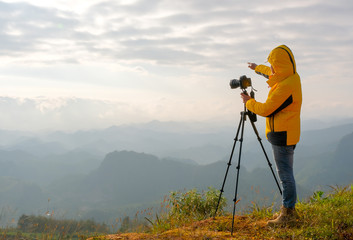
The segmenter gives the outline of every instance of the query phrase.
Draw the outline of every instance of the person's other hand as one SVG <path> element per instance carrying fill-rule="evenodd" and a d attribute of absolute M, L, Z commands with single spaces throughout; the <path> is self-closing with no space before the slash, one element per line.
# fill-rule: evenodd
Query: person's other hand
<path fill-rule="evenodd" d="M 257 66 L 257 64 L 248 62 L 248 67 L 253 70 L 255 70 L 255 69 Z"/>

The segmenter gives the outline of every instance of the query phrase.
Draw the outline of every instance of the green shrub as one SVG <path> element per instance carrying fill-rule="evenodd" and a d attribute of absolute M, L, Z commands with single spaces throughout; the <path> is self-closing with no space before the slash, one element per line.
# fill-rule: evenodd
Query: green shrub
<path fill-rule="evenodd" d="M 332 187 L 332 191 L 325 196 L 325 192 L 319 191 L 315 192 L 311 198 L 309 203 L 303 203 L 301 202 L 297 204 L 297 209 L 301 217 L 302 224 L 301 227 L 301 234 L 306 237 L 317 239 L 353 239 L 353 209 L 352 205 L 353 199 L 353 192 L 352 187 Z"/>
<path fill-rule="evenodd" d="M 214 216 L 218 202 L 219 198 L 219 192 L 215 189 L 210 187 L 208 191 L 200 193 L 195 189 L 193 189 L 185 193 L 181 192 L 172 192 L 170 196 L 170 202 L 171 208 L 169 214 L 169 218 L 175 218 L 182 221 L 185 220 L 201 220 L 209 218 Z M 222 215 L 224 212 L 223 208 L 225 207 L 226 201 L 224 197 L 222 197 L 218 208 L 217 215 Z"/>
<path fill-rule="evenodd" d="M 146 218 L 148 222 L 152 224 L 152 231 L 156 232 L 168 230 L 169 229 L 187 224 L 193 221 L 197 221 L 206 219 L 214 216 L 218 202 L 219 198 L 219 192 L 215 189 L 210 187 L 207 191 L 199 192 L 195 189 L 190 190 L 186 192 L 177 191 L 170 194 L 167 205 L 164 212 L 160 212 L 158 216 L 156 213 L 156 219 L 153 221 L 147 218 Z M 225 198 L 221 197 L 217 212 L 217 216 L 224 215 L 224 208 L 227 202 Z"/>

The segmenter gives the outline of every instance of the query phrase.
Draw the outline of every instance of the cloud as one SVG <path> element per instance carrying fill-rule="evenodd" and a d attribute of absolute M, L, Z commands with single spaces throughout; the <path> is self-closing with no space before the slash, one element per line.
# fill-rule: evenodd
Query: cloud
<path fill-rule="evenodd" d="M 27 131 L 50 130 L 71 130 L 97 128 L 107 127 L 120 124 L 132 122 L 138 117 L 142 117 L 146 121 L 151 120 L 144 117 L 144 111 L 140 108 L 127 103 L 77 98 L 48 98 L 44 97 L 30 98 L 22 98 L 0 97 L 0 111 L 6 113 L 0 120 L 1 129 L 22 130 Z"/>
<path fill-rule="evenodd" d="M 213 116 L 230 117 L 229 103 L 234 101 L 234 92 L 229 95 L 228 80 L 245 74 L 252 77 L 260 100 L 266 99 L 268 89 L 264 80 L 246 68 L 246 62 L 264 63 L 271 49 L 284 42 L 293 50 L 303 85 L 304 103 L 320 103 L 324 106 L 339 106 L 339 113 L 353 112 L 351 104 L 343 111 L 344 103 L 352 101 L 350 91 L 353 87 L 350 78 L 353 49 L 353 3 L 348 0 L 329 2 L 322 0 L 301 0 L 289 2 L 278 0 L 271 0 L 264 5 L 262 1 L 203 0 L 187 1 L 155 0 L 81 1 L 64 0 L 48 2 L 41 6 L 36 0 L 19 1 L 0 1 L 0 83 L 5 95 L 13 99 L 29 97 L 33 106 L 31 111 L 48 117 L 50 112 L 72 116 L 72 112 L 67 112 L 71 104 L 77 110 L 80 103 L 66 99 L 71 96 L 75 99 L 95 98 L 103 106 L 96 108 L 97 102 L 84 100 L 81 109 L 89 109 L 88 103 L 92 104 L 92 112 L 83 114 L 92 117 L 92 126 L 120 122 L 119 112 L 124 112 L 127 121 L 175 118 L 184 119 L 209 119 Z M 34 93 L 27 97 L 21 94 L 28 91 L 50 98 L 63 96 L 66 104 L 56 106 L 52 101 L 34 102 Z M 303 115 L 320 108 L 303 105 Z M 102 104 L 108 96 L 115 104 Z M 65 127 L 60 120 L 52 120 L 59 126 Z M 328 113 L 337 114 L 337 110 L 327 109 Z M 242 108 L 241 103 L 236 103 L 237 110 Z M 176 108 L 180 115 L 174 114 Z M 20 108 L 14 103 L 14 109 Z M 73 125 L 80 126 L 72 120 Z"/>
<path fill-rule="evenodd" d="M 1 129 L 18 130 L 24 131 L 59 130 L 67 131 L 91 129 L 94 128 L 106 128 L 115 125 L 148 122 L 157 119 L 164 121 L 218 121 L 226 116 L 228 120 L 233 119 L 234 113 L 234 109 L 224 105 L 223 102 L 211 100 L 207 102 L 199 100 L 161 98 L 156 101 L 135 102 L 113 101 L 78 98 L 48 98 L 46 97 L 24 98 L 0 97 L 0 111 L 4 113 L 0 121 Z M 212 106 L 205 112 L 205 106 Z"/>
<path fill-rule="evenodd" d="M 210 1 L 175 2 L 168 0 L 142 0 L 123 5 L 118 1 L 104 1 L 91 6 L 81 14 L 50 8 L 37 7 L 26 3 L 1 3 L 1 25 L 3 29 L 1 41 L 2 55 L 18 57 L 25 55 L 24 61 L 40 61 L 45 64 L 56 62 L 79 63 L 86 60 L 93 61 L 113 61 L 125 63 L 148 61 L 152 64 L 197 66 L 230 68 L 231 64 L 223 59 L 241 59 L 264 52 L 274 47 L 274 42 L 286 42 L 301 43 L 302 52 L 310 52 L 312 48 L 316 52 L 330 51 L 330 55 L 336 55 L 332 50 L 351 41 L 353 36 L 347 33 L 347 27 L 351 27 L 351 16 L 352 4 L 343 0 L 328 4 L 321 1 L 297 1 L 289 5 L 280 1 L 274 1 L 265 6 L 258 1 L 247 3 L 241 2 L 236 4 L 232 1 L 222 1 L 222 3 Z M 37 54 L 44 54 L 48 57 L 39 58 Z"/>
<path fill-rule="evenodd" d="M 24 3 L 18 3 L 12 4 L 0 2 L 1 24 L 3 30 L 2 32 L 2 36 L 7 38 L 7 41 L 12 42 L 15 48 L 8 49 L 6 45 L 2 47 L 2 51 L 8 50 L 9 53 L 18 50 L 35 50 L 37 45 L 46 39 L 55 38 L 64 38 L 68 32 L 63 29 L 62 26 L 74 26 L 78 23 L 71 15 L 71 19 L 65 17 L 66 13 L 51 9 L 40 8 Z"/>

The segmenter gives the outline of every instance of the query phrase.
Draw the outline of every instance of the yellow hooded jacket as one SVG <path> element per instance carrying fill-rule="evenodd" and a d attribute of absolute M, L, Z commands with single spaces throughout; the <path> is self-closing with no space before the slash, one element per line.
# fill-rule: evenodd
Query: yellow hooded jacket
<path fill-rule="evenodd" d="M 266 117 L 266 137 L 272 144 L 276 145 L 285 146 L 294 145 L 298 143 L 300 138 L 300 113 L 302 101 L 302 95 L 300 78 L 296 70 L 296 65 L 294 57 L 290 49 L 286 45 L 281 45 L 272 50 L 268 57 L 268 61 L 272 66 L 274 70 L 273 74 L 269 66 L 259 65 L 255 68 L 255 72 L 264 76 L 269 79 L 267 82 L 270 88 L 268 97 L 265 103 L 257 102 L 254 98 L 247 101 L 246 106 L 251 112 Z"/>

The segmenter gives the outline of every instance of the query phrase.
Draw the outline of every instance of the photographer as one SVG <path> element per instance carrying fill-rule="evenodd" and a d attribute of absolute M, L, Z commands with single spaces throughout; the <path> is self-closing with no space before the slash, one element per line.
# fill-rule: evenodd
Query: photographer
<path fill-rule="evenodd" d="M 272 145 L 275 162 L 276 162 L 277 170 L 283 188 L 282 205 L 280 215 L 274 220 L 268 221 L 268 225 L 283 225 L 296 221 L 297 217 L 295 206 L 297 196 L 296 191 L 296 186 L 293 171 L 293 165 L 294 149 L 300 138 L 300 113 L 302 101 L 302 97 L 300 77 L 296 71 L 296 65 L 294 57 L 290 49 L 286 45 L 281 45 L 272 50 L 268 57 L 268 61 L 272 66 L 258 65 L 254 63 L 248 63 L 248 67 L 257 73 L 269 79 L 267 82 L 270 88 L 269 94 L 265 103 L 258 102 L 249 96 L 242 93 L 241 96 L 248 110 L 260 116 L 266 117 L 266 136 L 268 140 Z"/>

